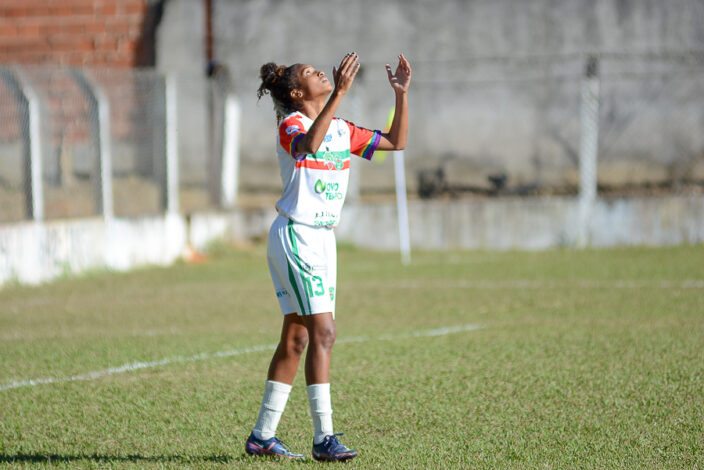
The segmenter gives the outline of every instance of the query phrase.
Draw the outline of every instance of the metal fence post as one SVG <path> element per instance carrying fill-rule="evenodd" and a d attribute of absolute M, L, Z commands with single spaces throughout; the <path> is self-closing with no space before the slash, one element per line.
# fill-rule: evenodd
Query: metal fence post
<path fill-rule="evenodd" d="M 597 173 L 600 85 L 598 73 L 598 59 L 594 56 L 590 56 L 587 61 L 585 73 L 581 86 L 581 129 L 579 163 L 579 202 L 578 207 L 579 219 L 577 243 L 580 248 L 589 245 L 590 220 L 596 200 L 597 190 Z"/>
<path fill-rule="evenodd" d="M 41 221 L 45 219 L 44 208 L 42 157 L 42 149 L 39 98 L 31 86 L 25 85 L 23 89 L 28 103 L 29 119 L 30 163 L 31 169 L 32 216 L 35 221 Z"/>
<path fill-rule="evenodd" d="M 25 190 L 25 194 L 29 195 L 30 199 L 27 204 L 28 216 L 36 221 L 45 220 L 42 171 L 42 150 L 39 97 L 27 80 L 22 80 L 21 73 L 16 75 L 5 69 L 0 69 L 0 75 L 8 86 L 18 98 L 21 115 L 26 115 L 29 123 L 28 129 L 22 126 L 23 139 L 28 162 L 25 167 L 29 169 L 29 176 L 26 180 L 30 186 Z"/>
<path fill-rule="evenodd" d="M 178 138 L 177 99 L 177 90 L 176 79 L 172 76 L 167 76 L 165 89 L 166 97 L 165 103 L 166 107 L 166 207 L 168 213 L 179 213 L 179 183 Z"/>
<path fill-rule="evenodd" d="M 110 123 L 110 108 L 109 101 L 106 95 L 98 85 L 90 82 L 82 71 L 74 69 L 72 75 L 91 103 L 92 113 L 96 118 L 97 122 L 93 122 L 93 132 L 98 144 L 99 188 L 99 199 L 98 203 L 99 211 L 106 220 L 114 218 L 114 213 L 112 183 L 112 169 Z"/>

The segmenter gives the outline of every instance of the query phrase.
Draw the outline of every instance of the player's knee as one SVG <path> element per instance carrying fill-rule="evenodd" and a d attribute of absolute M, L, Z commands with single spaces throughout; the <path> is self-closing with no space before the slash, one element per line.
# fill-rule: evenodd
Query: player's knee
<path fill-rule="evenodd" d="M 316 344 L 326 349 L 332 349 L 336 339 L 336 329 L 334 323 L 330 323 L 332 324 L 322 326 L 316 329 L 314 337 Z"/>
<path fill-rule="evenodd" d="M 308 343 L 308 336 L 307 332 L 303 332 L 303 333 L 292 336 L 287 342 L 287 349 L 288 353 L 297 356 L 303 355 Z"/>

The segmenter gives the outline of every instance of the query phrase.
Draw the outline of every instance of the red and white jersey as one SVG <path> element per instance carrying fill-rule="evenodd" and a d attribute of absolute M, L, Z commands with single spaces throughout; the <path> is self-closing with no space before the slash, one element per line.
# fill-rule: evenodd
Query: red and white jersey
<path fill-rule="evenodd" d="M 275 206 L 280 214 L 297 223 L 315 227 L 334 227 L 338 225 L 341 211 L 348 187 L 350 160 L 350 155 L 355 154 L 369 161 L 380 142 L 381 132 L 358 127 L 343 119 L 333 118 L 321 145 L 316 154 L 296 154 L 295 149 L 297 144 L 305 135 L 313 121 L 298 111 L 283 118 L 279 126 L 277 152 L 283 186 L 283 194 Z"/>

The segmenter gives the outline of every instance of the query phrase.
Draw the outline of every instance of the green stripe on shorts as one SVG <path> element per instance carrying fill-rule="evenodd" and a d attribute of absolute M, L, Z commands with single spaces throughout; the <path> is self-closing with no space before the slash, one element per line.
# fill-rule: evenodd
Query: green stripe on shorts
<path fill-rule="evenodd" d="M 299 274 L 301 277 L 303 270 L 299 260 L 299 254 L 293 228 L 293 221 L 289 220 L 288 223 L 288 232 L 296 261 Z M 297 298 L 299 304 L 301 308 L 301 315 L 306 315 L 306 311 L 303 304 L 301 295 L 296 282 L 293 270 L 287 258 L 289 278 Z M 312 311 L 308 297 L 306 295 L 306 299 L 308 307 L 308 313 L 312 313 Z"/>

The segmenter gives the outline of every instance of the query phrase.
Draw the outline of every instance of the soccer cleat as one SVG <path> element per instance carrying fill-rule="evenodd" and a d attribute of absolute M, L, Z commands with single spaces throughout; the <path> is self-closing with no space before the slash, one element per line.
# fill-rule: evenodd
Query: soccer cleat
<path fill-rule="evenodd" d="M 303 459 L 304 455 L 291 452 L 282 441 L 275 437 L 273 437 L 267 440 L 262 440 L 255 437 L 253 433 L 248 438 L 245 445 L 245 450 L 247 454 L 257 456 L 268 456 L 288 458 L 294 460 L 299 459 Z"/>
<path fill-rule="evenodd" d="M 342 433 L 337 433 L 335 434 L 326 436 L 320 444 L 314 444 L 312 450 L 312 455 L 315 460 L 322 461 L 344 461 L 352 459 L 358 455 L 356 450 L 350 449 L 341 443 L 336 437 L 344 434 Z"/>

